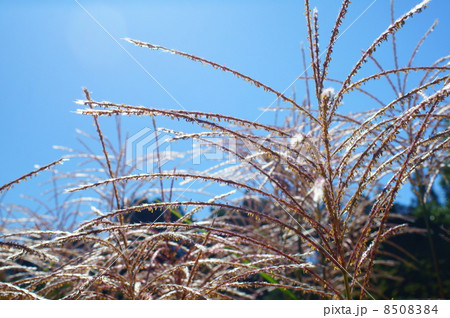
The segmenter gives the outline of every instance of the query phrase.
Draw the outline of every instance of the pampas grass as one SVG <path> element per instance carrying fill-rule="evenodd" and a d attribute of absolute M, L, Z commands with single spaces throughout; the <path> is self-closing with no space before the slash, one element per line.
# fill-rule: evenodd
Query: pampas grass
<path fill-rule="evenodd" d="M 269 125 L 220 114 L 181 110 L 171 110 L 94 100 L 86 88 L 77 113 L 94 119 L 97 143 L 102 153 L 78 152 L 69 148 L 71 158 L 86 158 L 82 170 L 71 174 L 55 173 L 56 180 L 71 179 L 56 193 L 87 193 L 66 203 L 73 205 L 96 201 L 98 205 L 91 204 L 93 216 L 67 231 L 26 229 L 12 234 L 5 227 L 0 238 L 0 270 L 8 273 L 8 282 L 0 283 L 0 298 L 12 299 L 253 299 L 262 297 L 277 288 L 288 298 L 361 299 L 379 298 L 373 280 L 379 247 L 391 237 L 411 230 L 404 224 L 390 226 L 391 209 L 400 189 L 419 169 L 425 177 L 420 186 L 430 189 L 435 179 L 431 173 L 447 165 L 449 140 L 447 97 L 450 93 L 448 56 L 426 66 L 412 66 L 418 49 L 436 25 L 432 26 L 419 41 L 406 65 L 401 67 L 397 55 L 396 33 L 430 2 L 423 1 L 395 20 L 392 9 L 392 24 L 372 42 L 346 75 L 339 79 L 328 78 L 328 74 L 335 62 L 333 51 L 350 3 L 344 0 L 338 13 L 322 61 L 319 48 L 319 12 L 306 0 L 305 9 L 311 77 L 304 56 L 305 76 L 299 77 L 306 85 L 305 98 L 302 102 L 231 68 L 191 54 L 137 40 L 126 40 L 140 47 L 167 52 L 231 74 L 279 98 L 283 104 L 270 110 L 289 110 L 281 125 Z M 119 147 L 115 148 L 104 134 L 98 121 L 99 117 L 117 117 L 122 115 L 154 118 L 162 116 L 194 124 L 202 131 L 193 133 L 154 126 L 156 131 L 172 135 L 172 143 L 181 140 L 200 141 L 219 148 L 234 159 L 197 171 L 190 167 L 164 170 L 160 164 L 156 173 L 133 173 L 140 157 L 130 164 L 123 161 L 126 151 L 118 122 Z M 176 222 L 170 222 L 162 217 L 151 224 L 144 223 L 128 224 L 123 217 L 132 212 L 159 210 L 181 214 Z M 363 93 L 379 105 L 377 109 L 352 113 L 341 113 L 341 105 L 347 96 Z M 199 183 L 225 185 L 228 192 L 212 194 L 209 200 L 179 200 L 174 193 L 206 193 Z M 375 55 L 377 48 L 390 40 L 393 45 L 395 69 L 385 70 Z M 380 102 L 379 93 L 362 87 L 376 80 L 386 80 L 396 96 L 388 103 Z M 126 203 L 150 193 L 156 188 L 163 201 L 130 206 Z M 61 162 L 59 160 L 2 186 L 0 191 L 7 191 L 12 185 Z M 371 61 L 379 68 L 379 72 L 358 79 L 359 72 Z M 210 137 L 232 140 L 236 147 L 215 143 Z M 203 219 L 195 217 L 203 208 L 209 208 L 212 215 Z M 410 84 L 410 73 L 422 74 L 419 83 Z M 189 187 L 175 188 L 174 183 L 181 180 L 192 182 Z M 161 159 L 158 145 L 157 161 Z M 337 90 L 329 88 L 331 82 Z"/>

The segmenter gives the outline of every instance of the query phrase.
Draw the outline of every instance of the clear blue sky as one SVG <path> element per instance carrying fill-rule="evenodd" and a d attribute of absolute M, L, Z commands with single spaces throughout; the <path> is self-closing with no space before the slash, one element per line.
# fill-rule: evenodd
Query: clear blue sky
<path fill-rule="evenodd" d="M 174 102 L 73 0 L 37 1 L 14 1 L 0 0 L 0 89 L 1 93 L 0 120 L 1 164 L 0 185 L 10 181 L 33 169 L 34 164 L 43 165 L 59 158 L 64 153 L 53 149 L 52 145 L 77 146 L 75 128 L 93 132 L 92 119 L 70 112 L 78 108 L 72 101 L 83 98 L 81 86 L 88 87 L 94 99 L 164 108 L 179 108 Z M 78 0 L 186 109 L 225 113 L 253 120 L 259 116 L 261 108 L 271 104 L 275 97 L 230 75 L 172 55 L 140 48 L 119 39 L 127 37 L 157 44 L 202 56 L 240 71 L 280 91 L 284 90 L 302 71 L 300 43 L 306 41 L 303 1 L 124 1 Z M 416 64 L 428 64 L 449 53 L 450 0 L 433 0 L 428 9 L 409 22 L 398 35 L 405 54 L 401 53 L 401 64 L 405 64 L 413 47 L 437 17 L 440 21 L 437 30 L 431 35 L 419 53 Z M 377 0 L 348 30 L 339 40 L 335 50 L 338 63 L 332 68 L 331 76 L 341 79 L 367 46 L 389 25 L 389 0 Z M 339 1 L 311 1 L 312 6 L 318 6 L 322 39 L 326 38 L 336 15 Z M 342 30 L 347 28 L 373 1 L 353 1 Z M 36 183 L 19 185 L 7 195 L 6 201 L 15 201 L 18 193 L 37 194 Z M 397 17 L 420 1 L 397 0 L 396 11 Z M 141 121 L 127 127 L 132 134 L 143 128 Z M 391 46 L 385 44 L 378 57 L 391 53 Z M 161 120 L 160 124 L 170 127 L 170 122 Z M 303 98 L 303 92 L 297 88 L 297 96 Z M 270 114 L 265 114 L 261 120 L 270 120 Z M 108 120 L 102 120 L 102 126 L 109 126 Z M 50 174 L 43 174 L 41 181 L 45 180 Z M 389 58 L 386 68 L 393 65 Z"/>

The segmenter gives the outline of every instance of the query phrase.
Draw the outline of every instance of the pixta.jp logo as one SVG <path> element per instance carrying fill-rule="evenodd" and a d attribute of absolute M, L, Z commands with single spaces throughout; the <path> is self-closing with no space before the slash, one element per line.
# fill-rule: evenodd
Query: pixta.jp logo
<path fill-rule="evenodd" d="M 126 164 L 130 166 L 134 166 L 136 169 L 150 173 L 154 172 L 172 159 L 172 153 L 171 144 L 169 141 L 170 137 L 166 134 L 153 131 L 149 128 L 144 128 L 127 139 L 126 146 Z"/>
<path fill-rule="evenodd" d="M 189 139 L 187 148 L 185 148 L 183 153 L 175 152 L 172 148 L 172 144 L 173 140 L 172 136 L 164 132 L 158 131 L 156 132 L 149 128 L 144 128 L 127 139 L 126 147 L 126 164 L 136 169 L 148 173 L 152 173 L 156 172 L 169 162 L 179 158 L 191 158 L 190 164 L 195 166 L 216 161 L 225 162 L 229 164 L 233 164 L 237 162 L 236 152 L 237 147 L 235 138 L 225 137 L 205 137 Z"/>

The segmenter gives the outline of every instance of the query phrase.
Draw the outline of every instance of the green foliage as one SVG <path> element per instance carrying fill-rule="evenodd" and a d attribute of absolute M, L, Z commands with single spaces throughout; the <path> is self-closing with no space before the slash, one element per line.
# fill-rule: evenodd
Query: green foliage
<path fill-rule="evenodd" d="M 445 195 L 443 203 L 439 203 L 438 196 L 432 192 L 430 196 L 432 200 L 421 206 L 417 198 L 412 205 L 405 207 L 394 205 L 393 213 L 399 212 L 405 214 L 409 214 L 415 217 L 414 221 L 409 224 L 410 228 L 416 229 L 417 233 L 409 233 L 392 238 L 383 246 L 381 253 L 389 253 L 388 255 L 399 255 L 403 260 L 397 262 L 395 266 L 378 266 L 385 274 L 395 279 L 385 278 L 375 279 L 374 284 L 381 297 L 388 299 L 424 299 L 449 297 L 450 292 L 450 238 L 448 230 L 450 226 L 450 188 L 449 183 L 450 169 L 446 168 L 442 172 L 442 178 L 440 184 Z M 438 277 L 433 257 L 432 248 L 435 249 L 439 273 Z M 431 236 L 428 238 L 427 218 Z M 430 247 L 430 237 L 431 238 L 434 247 Z"/>

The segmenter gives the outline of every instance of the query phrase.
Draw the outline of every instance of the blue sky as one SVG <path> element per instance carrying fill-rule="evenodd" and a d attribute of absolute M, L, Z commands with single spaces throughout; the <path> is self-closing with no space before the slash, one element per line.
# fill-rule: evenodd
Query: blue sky
<path fill-rule="evenodd" d="M 72 113 L 78 107 L 72 101 L 83 98 L 81 87 L 88 87 L 94 99 L 164 108 L 177 109 L 178 105 L 73 0 L 37 1 L 10 1 L 0 0 L 0 70 L 1 103 L 0 110 L 1 173 L 0 185 L 10 181 L 33 169 L 34 164 L 43 165 L 59 158 L 63 153 L 52 148 L 53 144 L 77 147 L 75 128 L 94 133 L 91 119 Z M 198 55 L 240 71 L 280 91 L 284 91 L 302 72 L 300 42 L 307 44 L 303 1 L 123 1 L 79 0 L 80 4 L 151 73 L 164 88 L 186 109 L 224 113 L 253 120 L 259 116 L 262 108 L 274 103 L 274 96 L 237 79 L 230 75 L 172 55 L 137 47 L 120 39 L 127 37 L 165 46 Z M 361 53 L 390 23 L 388 0 L 354 1 L 342 29 L 350 28 L 338 41 L 335 51 L 338 62 L 332 66 L 330 75 L 341 80 Z M 403 49 L 400 53 L 400 64 L 406 64 L 412 49 L 437 17 L 440 21 L 436 30 L 429 38 L 417 56 L 416 65 L 428 64 L 449 53 L 449 20 L 450 2 L 446 0 L 433 0 L 428 9 L 406 24 L 397 37 Z M 311 1 L 312 6 L 318 6 L 322 39 L 326 39 L 334 22 L 339 1 Z M 18 193 L 37 194 L 36 183 L 20 184 L 6 196 L 5 201 L 15 201 Z M 405 12 L 420 1 L 397 1 L 396 17 Z M 137 121 L 126 124 L 132 134 L 152 123 Z M 385 44 L 378 54 L 381 61 L 390 55 L 392 46 Z M 112 120 L 101 120 L 102 128 L 113 129 Z M 158 120 L 158 124 L 169 127 L 173 124 L 166 120 Z M 272 113 L 266 113 L 260 120 L 270 122 Z M 302 86 L 297 87 L 297 96 L 303 98 Z M 386 59 L 386 69 L 393 65 L 392 59 Z M 40 180 L 45 180 L 49 175 L 44 174 Z"/>

